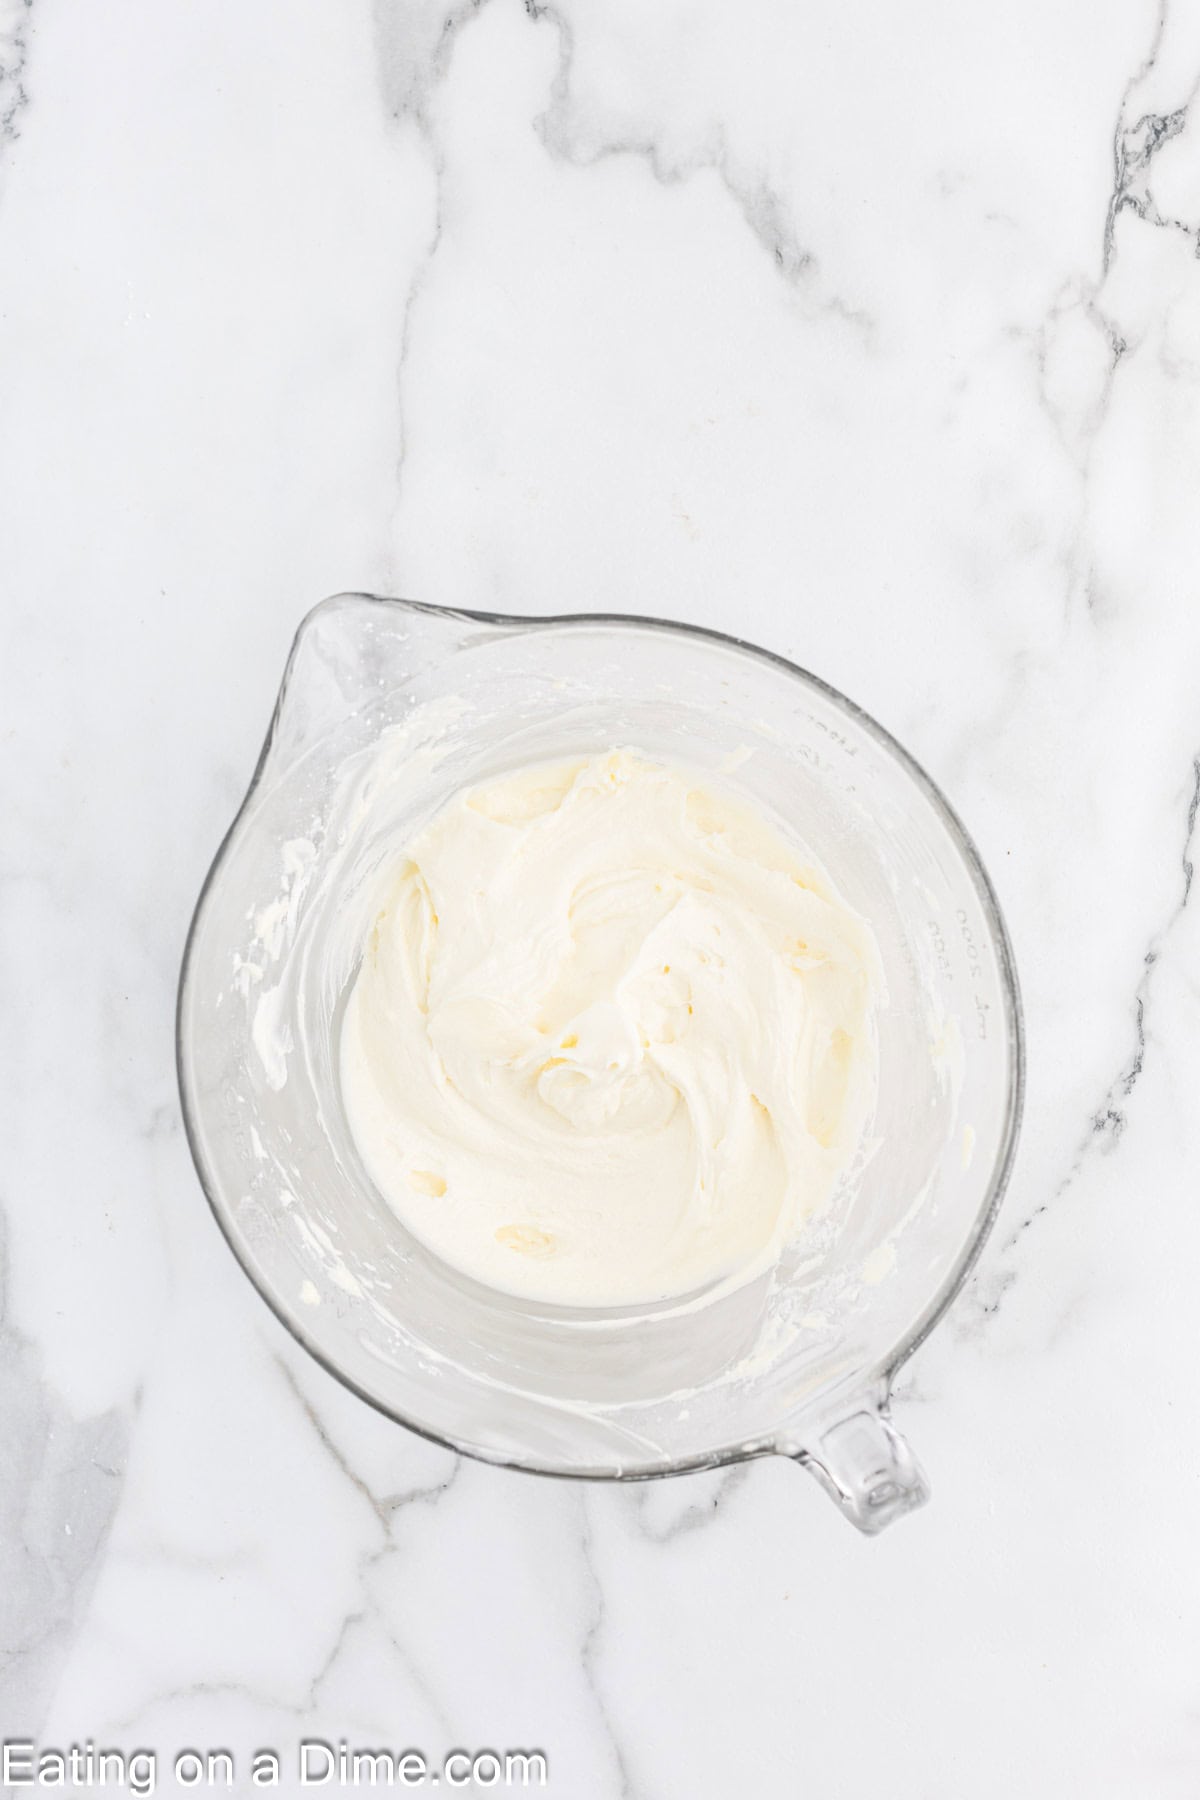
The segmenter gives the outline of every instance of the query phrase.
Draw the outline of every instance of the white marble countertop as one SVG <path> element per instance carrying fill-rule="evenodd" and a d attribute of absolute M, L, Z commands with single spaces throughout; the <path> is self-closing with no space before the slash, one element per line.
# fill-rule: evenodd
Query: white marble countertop
<path fill-rule="evenodd" d="M 1193 877 L 1200 755 L 1200 16 L 1180 1 L 966 8 L 615 0 L 215 0 L 209 6 L 0 0 L 0 572 L 4 593 L 4 1137 L 0 1493 L 0 1736 L 157 1747 L 165 1765 L 182 1746 L 277 1747 L 288 1766 L 303 1737 L 424 1749 L 543 1747 L 554 1793 L 580 1800 L 775 1794 L 938 1800 L 1184 1800 L 1200 1781 L 1200 1445 L 1196 1434 L 1200 957 Z M 505 611 L 641 610 L 731 629 L 793 657 L 854 696 L 912 747 L 965 815 L 999 884 L 1024 977 L 1030 1090 L 1017 1173 L 977 1277 L 901 1379 L 895 1412 L 933 1477 L 934 1503 L 875 1542 L 860 1539 L 786 1460 L 628 1490 L 541 1481 L 464 1463 L 380 1419 L 322 1374 L 275 1324 L 228 1253 L 203 1202 L 180 1128 L 172 1056 L 174 986 L 191 904 L 254 763 L 294 625 L 316 598 L 349 587 Z"/>

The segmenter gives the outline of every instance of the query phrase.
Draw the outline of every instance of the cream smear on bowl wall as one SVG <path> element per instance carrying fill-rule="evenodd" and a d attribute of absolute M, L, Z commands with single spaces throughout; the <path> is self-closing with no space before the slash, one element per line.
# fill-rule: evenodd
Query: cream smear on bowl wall
<path fill-rule="evenodd" d="M 869 926 L 842 901 L 813 855 L 709 775 L 659 763 L 628 747 L 607 754 L 530 766 L 459 793 L 393 857 L 372 886 L 372 918 L 341 1030 L 340 1083 L 351 1130 L 371 1176 L 405 1226 L 447 1262 L 485 1284 L 537 1301 L 591 1307 L 642 1305 L 705 1290 L 709 1297 L 763 1273 L 827 1201 L 867 1130 L 878 1080 L 873 1012 L 884 996 L 879 954 Z"/>

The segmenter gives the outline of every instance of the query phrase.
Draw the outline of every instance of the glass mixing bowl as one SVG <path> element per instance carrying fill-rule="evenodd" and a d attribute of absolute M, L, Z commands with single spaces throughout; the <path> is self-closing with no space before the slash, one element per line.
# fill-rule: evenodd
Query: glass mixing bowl
<path fill-rule="evenodd" d="M 997 1211 L 1014 1153 L 1022 1097 L 1022 1036 L 1015 967 L 995 896 L 970 839 L 930 779 L 882 728 L 826 684 L 773 654 L 713 632 L 628 616 L 514 619 L 346 594 L 320 604 L 299 628 L 252 786 L 204 884 L 185 950 L 178 1013 L 178 1067 L 186 1130 L 204 1191 L 243 1268 L 296 1339 L 351 1389 L 402 1424 L 487 1461 L 561 1476 L 629 1478 L 675 1473 L 778 1451 L 810 1467 L 858 1527 L 873 1532 L 926 1498 L 925 1478 L 887 1411 L 891 1381 L 959 1289 Z M 339 1092 L 337 1036 L 375 873 L 383 857 L 459 788 L 529 762 L 623 745 L 722 776 L 816 853 L 847 902 L 873 923 L 885 970 L 874 1144 L 772 1274 L 714 1300 L 595 1312 L 519 1301 L 460 1276 L 409 1235 L 370 1183 L 350 1136 Z"/>

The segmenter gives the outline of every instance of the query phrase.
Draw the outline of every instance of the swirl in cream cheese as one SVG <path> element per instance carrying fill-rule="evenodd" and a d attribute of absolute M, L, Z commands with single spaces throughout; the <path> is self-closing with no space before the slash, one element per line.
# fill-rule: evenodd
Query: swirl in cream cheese
<path fill-rule="evenodd" d="M 877 1084 L 873 1009 L 880 992 L 878 952 L 867 924 L 840 900 L 823 872 L 762 815 L 706 777 L 623 752 L 535 767 L 457 794 L 390 864 L 346 1011 L 341 1048 L 341 1086 L 352 1132 L 370 1175 L 405 1226 L 448 1263 L 494 1288 L 543 1302 L 599 1307 L 649 1303 L 761 1274 L 827 1198 L 863 1138 Z"/>

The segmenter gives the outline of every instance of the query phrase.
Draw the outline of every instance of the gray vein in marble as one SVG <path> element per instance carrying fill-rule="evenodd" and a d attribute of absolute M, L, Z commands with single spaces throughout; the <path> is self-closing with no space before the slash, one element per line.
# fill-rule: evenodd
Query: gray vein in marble
<path fill-rule="evenodd" d="M 1125 1106 L 1143 1073 L 1146 1053 L 1146 1016 L 1154 974 L 1169 936 L 1189 904 L 1193 877 L 1192 850 L 1200 801 L 1200 754 L 1193 759 L 1181 865 L 1184 883 L 1178 901 L 1144 953 L 1141 973 L 1134 992 L 1132 1009 L 1135 1043 L 1128 1059 L 1092 1116 L 1089 1135 L 1081 1144 L 1071 1168 L 1055 1192 L 1055 1199 L 1070 1186 L 1097 1140 L 1107 1140 L 1103 1147 L 1112 1148 L 1121 1139 L 1128 1122 Z M 1012 1243 L 1046 1208 L 1044 1203 L 1019 1226 L 1008 1241 Z"/>
<path fill-rule="evenodd" d="M 639 1535 L 648 1542 L 661 1546 L 714 1524 L 721 1507 L 749 1478 L 750 1464 L 740 1464 L 723 1471 L 713 1492 L 702 1501 L 689 1505 L 665 1526 L 656 1526 L 649 1518 L 649 1490 L 642 1485 L 632 1494 L 634 1524 Z"/>
<path fill-rule="evenodd" d="M 660 186 L 679 185 L 705 169 L 713 171 L 783 279 L 815 314 L 838 319 L 870 343 L 876 326 L 869 312 L 822 288 L 816 256 L 800 239 L 785 199 L 761 171 L 746 169 L 733 155 L 721 126 L 715 124 L 708 141 L 685 158 L 670 162 L 652 135 L 604 138 L 586 144 L 572 122 L 571 71 L 576 51 L 572 25 L 549 0 L 522 0 L 532 23 L 549 22 L 559 35 L 559 62 L 546 112 L 535 123 L 547 154 L 581 168 L 612 157 L 628 156 L 642 160 Z M 442 241 L 445 162 L 431 117 L 431 98 L 448 74 L 459 34 L 488 0 L 420 0 L 404 7 L 391 0 L 375 0 L 374 17 L 380 84 L 386 112 L 393 121 L 413 120 L 427 141 L 435 184 L 435 223 L 425 250 L 411 283 L 402 316 L 397 380 L 401 392 L 412 343 L 414 317 Z M 408 439 L 402 398 L 397 483 L 402 484 Z"/>
<path fill-rule="evenodd" d="M 1113 138 L 1113 185 L 1104 225 L 1102 265 L 1103 272 L 1107 273 L 1115 253 L 1115 229 L 1118 216 L 1123 207 L 1124 173 L 1125 122 L 1132 97 L 1137 88 L 1155 66 L 1165 33 L 1167 14 L 1167 0 L 1159 0 L 1155 29 L 1150 48 L 1143 60 L 1127 81 L 1121 97 Z"/>
<path fill-rule="evenodd" d="M 381 1602 L 370 1594 L 370 1579 L 374 1571 L 400 1553 L 392 1539 L 387 1521 L 388 1541 L 359 1558 L 357 1573 L 362 1603 L 351 1608 L 340 1621 L 333 1643 L 310 1684 L 303 1704 L 293 1709 L 299 1717 L 315 1718 L 322 1692 L 355 1634 L 374 1626 L 395 1655 L 397 1661 L 439 1725 L 447 1743 L 456 1736 L 452 1716 L 426 1675 L 419 1660 L 408 1650 L 393 1627 Z M 435 1504 L 455 1481 L 460 1464 L 456 1464 L 455 1469 L 445 1482 L 396 1497 L 392 1511 L 409 1502 Z"/>
<path fill-rule="evenodd" d="M 1146 1052 L 1146 1012 L 1150 1001 L 1152 981 L 1166 942 L 1189 903 L 1194 869 L 1192 851 L 1200 802 L 1200 758 L 1200 753 L 1193 758 L 1181 863 L 1183 882 L 1181 894 L 1171 913 L 1144 954 L 1142 971 L 1133 997 L 1135 1044 L 1127 1064 L 1114 1081 L 1092 1119 L 1091 1136 L 1118 1141 L 1128 1124 L 1123 1103 L 1128 1100 L 1143 1072 Z M 1082 1150 L 1068 1181 L 1073 1178 L 1083 1154 Z"/>
<path fill-rule="evenodd" d="M 395 467 L 396 497 L 395 505 L 398 511 L 403 492 L 405 469 L 409 444 L 409 433 L 404 397 L 404 380 L 411 352 L 416 309 L 426 289 L 443 236 L 442 188 L 444 176 L 444 160 L 431 134 L 429 140 L 433 164 L 435 217 L 434 225 L 421 259 L 409 285 L 402 312 L 396 370 L 396 388 L 398 400 L 398 429 L 399 441 Z"/>
<path fill-rule="evenodd" d="M 380 83 L 387 115 L 395 122 L 412 117 L 427 133 L 430 128 L 430 104 L 433 94 L 447 74 L 459 32 L 481 9 L 487 0 L 374 0 L 373 14 Z"/>
<path fill-rule="evenodd" d="M 1059 292 L 1044 319 L 1035 339 L 1039 402 L 1051 423 L 1060 446 L 1086 481 L 1097 435 L 1107 414 L 1118 369 L 1130 346 L 1099 303 L 1099 284 L 1070 282 Z M 1079 312 L 1107 344 L 1107 359 L 1098 385 L 1070 413 L 1049 392 L 1049 378 L 1058 335 L 1066 321 Z M 1083 519 L 1079 520 L 1075 534 L 1075 548 L 1079 549 L 1083 534 Z"/>
<path fill-rule="evenodd" d="M 1116 221 L 1123 210 L 1134 204 L 1130 185 L 1135 167 L 1144 166 L 1164 139 L 1161 135 L 1140 164 L 1130 147 L 1140 128 L 1127 129 L 1126 120 L 1133 95 L 1156 65 L 1167 26 L 1166 0 L 1160 0 L 1154 35 L 1147 54 L 1126 83 L 1118 111 L 1113 144 L 1114 177 L 1103 228 L 1100 278 L 1070 281 L 1055 298 L 1036 337 L 1039 402 L 1061 446 L 1076 467 L 1085 492 L 1098 436 L 1108 414 L 1118 371 L 1131 346 L 1102 304 L 1101 296 L 1115 251 Z M 1061 326 L 1079 311 L 1107 345 L 1107 359 L 1096 383 L 1086 384 L 1072 406 L 1051 397 L 1048 380 L 1051 361 L 1058 351 Z M 1085 541 L 1086 503 L 1077 517 L 1068 554 L 1068 605 L 1081 590 L 1089 613 L 1098 611 L 1094 570 L 1080 566 Z"/>
<path fill-rule="evenodd" d="M 459 1480 L 464 1460 L 456 1456 L 448 1474 L 440 1481 L 422 1484 L 378 1496 L 350 1465 L 284 1359 L 278 1355 L 272 1358 L 326 1453 L 343 1476 L 370 1507 L 383 1532 L 383 1542 L 360 1557 L 357 1571 L 361 1597 L 341 1619 L 333 1643 L 309 1686 L 304 1701 L 287 1709 L 302 1717 L 314 1716 L 320 1694 L 354 1632 L 374 1623 L 406 1671 L 409 1678 L 449 1737 L 453 1736 L 451 1716 L 421 1670 L 419 1662 L 404 1648 L 379 1603 L 372 1598 L 367 1589 L 372 1572 L 398 1551 L 392 1533 L 396 1519 L 407 1507 L 437 1504 Z"/>
<path fill-rule="evenodd" d="M 302 1390 L 296 1377 L 282 1356 L 274 1355 L 272 1360 L 326 1453 L 349 1484 L 355 1489 L 371 1510 L 386 1534 L 388 1527 L 388 1515 L 368 1485 L 351 1467 L 339 1448 L 333 1441 L 312 1404 Z"/>
<path fill-rule="evenodd" d="M 1126 84 L 1117 118 L 1113 144 L 1114 181 L 1104 227 L 1102 268 L 1107 274 L 1116 253 L 1115 233 L 1118 219 L 1124 210 L 1132 210 L 1139 218 L 1155 227 L 1175 230 L 1187 236 L 1200 256 L 1200 221 L 1190 223 L 1160 211 L 1150 189 L 1152 163 L 1162 147 L 1185 130 L 1190 107 L 1200 89 L 1200 75 L 1177 107 L 1168 113 L 1143 112 L 1130 121 L 1131 104 L 1140 85 L 1156 66 L 1167 28 L 1167 0 L 1160 0 L 1155 32 L 1148 55 Z"/>
<path fill-rule="evenodd" d="M 1086 1134 L 1078 1145 L 1071 1164 L 1050 1195 L 1039 1203 L 1007 1234 L 999 1253 L 1009 1255 L 1036 1221 L 1047 1214 L 1077 1180 L 1094 1154 L 1115 1152 L 1128 1126 L 1127 1104 L 1144 1072 L 1147 1049 L 1147 1019 L 1155 976 L 1169 938 L 1189 905 L 1194 875 L 1193 851 L 1200 806 L 1200 752 L 1192 759 L 1183 844 L 1180 861 L 1183 880 L 1180 896 L 1145 951 L 1131 1006 L 1134 1042 L 1128 1057 L 1091 1116 Z M 995 1316 L 1005 1295 L 1015 1282 L 1018 1273 L 1009 1266 L 980 1275 L 972 1284 L 967 1308 L 958 1308 L 959 1324 L 969 1331 L 973 1320 Z"/>
<path fill-rule="evenodd" d="M 1149 170 L 1158 151 L 1185 130 L 1189 109 L 1200 90 L 1199 74 L 1179 105 L 1169 113 L 1141 112 L 1129 123 L 1137 91 L 1157 66 L 1168 26 L 1167 0 L 1160 0 L 1152 41 L 1144 58 L 1125 83 L 1113 135 L 1113 183 L 1103 224 L 1101 267 L 1097 279 L 1075 277 L 1062 286 L 1033 336 L 1039 403 L 1060 445 L 1080 476 L 1080 507 L 1065 554 L 1067 613 L 1079 596 L 1093 617 L 1102 611 L 1095 570 L 1085 553 L 1087 538 L 1087 491 L 1096 444 L 1107 418 L 1119 370 L 1136 345 L 1113 318 L 1102 299 L 1116 250 L 1115 239 L 1117 219 L 1128 209 L 1149 225 L 1172 227 L 1188 236 L 1200 258 L 1200 221 L 1193 225 L 1160 213 L 1148 186 Z M 1062 328 L 1080 313 L 1107 344 L 1105 364 L 1090 381 L 1079 382 L 1070 399 L 1051 396 L 1050 379 L 1052 361 L 1063 352 Z M 1024 661 L 1014 661 L 1014 677 L 993 713 L 996 721 L 1008 715 L 1016 704 L 1024 675 Z"/>
<path fill-rule="evenodd" d="M 314 1406 L 304 1392 L 296 1376 L 282 1356 L 274 1355 L 273 1360 L 326 1452 L 344 1476 L 366 1501 L 386 1531 L 395 1515 L 409 1505 L 435 1504 L 453 1487 L 461 1472 L 463 1459 L 448 1449 L 445 1454 L 453 1459 L 449 1473 L 439 1482 L 422 1484 L 380 1496 L 356 1473 L 332 1438 Z"/>
<path fill-rule="evenodd" d="M 363 1609 L 352 1612 L 344 1619 L 330 1652 L 310 1687 L 304 1708 L 298 1709 L 302 1716 L 315 1717 L 321 1693 L 354 1635 L 374 1624 L 393 1653 L 415 1691 L 419 1694 L 440 1727 L 445 1742 L 452 1743 L 458 1735 L 450 1714 L 424 1673 L 420 1663 L 406 1648 L 392 1628 L 381 1607 L 372 1601 Z M 364 1577 L 372 1567 L 393 1552 L 389 1550 L 369 1556 L 363 1572 Z"/>
<path fill-rule="evenodd" d="M 394 1520 L 407 1505 L 436 1504 L 455 1483 L 463 1463 L 458 1458 L 446 1479 L 379 1497 L 353 1469 L 280 1355 L 272 1359 L 327 1456 L 345 1479 L 368 1504 L 382 1530 L 382 1541 L 358 1557 L 356 1575 L 359 1590 L 352 1605 L 338 1619 L 329 1646 L 298 1700 L 237 1681 L 205 1681 L 168 1688 L 152 1695 L 134 1712 L 106 1723 L 106 1729 L 115 1733 L 143 1728 L 154 1713 L 176 1702 L 199 1697 L 237 1697 L 304 1722 L 315 1720 L 323 1691 L 355 1633 L 374 1624 L 444 1732 L 447 1743 L 454 1737 L 451 1717 L 415 1658 L 403 1646 L 380 1603 L 368 1592 L 371 1572 L 399 1553 L 391 1534 Z M 159 1559 L 173 1565 L 202 1568 L 208 1574 L 258 1560 L 245 1557 L 194 1557 L 166 1548 Z"/>
<path fill-rule="evenodd" d="M 409 1506 L 435 1505 L 455 1486 L 462 1473 L 465 1461 L 463 1457 L 455 1455 L 453 1465 L 448 1475 L 439 1482 L 422 1484 L 383 1496 L 380 1503 L 390 1519 L 398 1512 Z M 447 1450 L 448 1455 L 455 1454 Z"/>
<path fill-rule="evenodd" d="M 1095 572 L 1087 552 L 1087 492 L 1093 459 L 1110 407 L 1119 369 L 1129 350 L 1129 344 L 1099 303 L 1102 281 L 1074 280 L 1063 285 L 1040 323 L 1029 335 L 1035 363 L 1038 406 L 1050 424 L 1056 442 L 1078 476 L 1078 495 L 1062 556 L 1064 575 L 1064 614 L 1069 619 L 1081 599 L 1089 616 L 1101 612 Z M 1061 373 L 1060 358 L 1071 364 L 1071 324 L 1080 317 L 1108 346 L 1103 366 L 1082 376 L 1076 366 L 1068 394 L 1053 392 L 1052 374 Z M 1010 719 L 1022 695 L 1030 661 L 1028 654 L 1019 650 L 1011 657 L 1008 679 L 993 708 L 989 730 L 980 733 L 977 721 L 964 726 L 964 744 L 987 741 L 1001 722 Z"/>
<path fill-rule="evenodd" d="M 380 1625 L 382 1634 L 445 1731 L 447 1742 L 452 1738 L 446 1713 L 421 1672 L 374 1607 L 355 1608 L 339 1619 L 331 1644 L 299 1701 L 256 1684 L 233 1680 L 207 1680 L 175 1685 L 153 1694 L 133 1711 L 99 1723 L 105 1732 L 114 1736 L 147 1729 L 152 1716 L 177 1702 L 206 1698 L 237 1698 L 251 1703 L 265 1713 L 278 1713 L 306 1724 L 316 1718 L 322 1688 L 332 1673 L 355 1631 L 366 1625 L 373 1616 Z"/>
<path fill-rule="evenodd" d="M 0 7 L 0 152 L 20 135 L 21 118 L 29 102 L 25 79 L 29 50 L 32 0 L 4 0 Z"/>
<path fill-rule="evenodd" d="M 138 1130 L 139 1137 L 146 1143 L 155 1144 L 172 1140 L 181 1133 L 182 1121 L 177 1099 L 172 1100 L 151 1106 Z"/>
<path fill-rule="evenodd" d="M 1164 214 L 1155 201 L 1149 185 L 1150 164 L 1160 147 L 1185 130 L 1190 104 L 1196 92 L 1194 88 L 1187 103 L 1169 115 L 1147 115 L 1138 120 L 1132 129 L 1124 134 L 1124 140 L 1119 195 L 1112 217 L 1112 229 L 1119 211 L 1130 208 L 1143 221 L 1155 227 L 1177 231 L 1190 240 L 1196 252 L 1200 256 L 1200 222 L 1189 222 L 1173 214 Z"/>
<path fill-rule="evenodd" d="M 249 1549 L 217 1553 L 206 1550 L 190 1550 L 185 1545 L 167 1542 L 147 1528 L 135 1546 L 123 1546 L 109 1551 L 108 1562 L 139 1569 L 175 1569 L 185 1572 L 198 1572 L 218 1578 L 260 1568 L 263 1559 L 257 1551 Z"/>
<path fill-rule="evenodd" d="M 802 295 L 815 313 L 838 318 L 870 342 L 876 325 L 868 312 L 821 288 L 818 258 L 800 239 L 787 202 L 762 171 L 747 168 L 734 156 L 721 124 L 714 123 L 705 142 L 684 157 L 669 159 L 653 134 L 633 132 L 618 136 L 595 132 L 588 139 L 575 116 L 570 84 L 575 52 L 574 31 L 559 9 L 548 0 L 523 0 L 531 20 L 552 22 L 559 36 L 559 65 L 552 87 L 550 105 L 535 124 L 548 154 L 579 167 L 589 167 L 605 159 L 624 156 L 643 160 L 656 182 L 665 187 L 680 185 L 704 170 L 713 171 L 785 283 Z"/>
<path fill-rule="evenodd" d="M 581 1548 L 583 1562 L 593 1593 L 593 1609 L 582 1639 L 580 1654 L 584 1677 L 594 1702 L 615 1763 L 622 1800 L 637 1800 L 638 1789 L 634 1785 L 628 1761 L 617 1733 L 610 1710 L 599 1685 L 597 1667 L 600 1645 L 606 1621 L 606 1601 L 593 1554 L 593 1538 L 586 1490 L 580 1487 L 579 1498 L 582 1519 Z"/>
<path fill-rule="evenodd" d="M 10 1730 L 33 1734 L 40 1724 L 60 1668 L 84 1614 L 119 1503 L 130 1434 L 129 1413 L 117 1408 L 80 1421 L 71 1415 L 45 1377 L 37 1350 L 8 1319 L 7 1232 L 0 1212 L 0 1417 L 4 1419 L 6 1478 L 0 1485 L 0 1716 Z"/>
<path fill-rule="evenodd" d="M 1182 912 L 1187 906 L 1190 898 L 1194 872 L 1192 853 L 1198 816 L 1200 812 L 1200 754 L 1193 759 L 1193 786 L 1187 814 L 1185 840 L 1181 858 L 1181 864 L 1184 877 L 1184 885 L 1178 911 Z"/>
<path fill-rule="evenodd" d="M 132 1711 L 95 1723 L 91 1730 L 115 1737 L 147 1729 L 152 1716 L 158 1711 L 179 1701 L 201 1698 L 237 1698 L 248 1701 L 267 1712 L 280 1711 L 290 1715 L 303 1716 L 301 1710 L 260 1686 L 231 1680 L 200 1680 L 193 1683 L 178 1684 L 155 1693 Z"/>
<path fill-rule="evenodd" d="M 395 470 L 397 511 L 402 496 L 409 435 L 404 399 L 404 381 L 411 351 L 416 310 L 426 288 L 443 236 L 443 192 L 445 161 L 431 117 L 431 99 L 449 70 L 458 36 L 466 23 L 476 16 L 487 0 L 421 0 L 402 6 L 394 0 L 375 0 L 373 12 L 378 76 L 386 114 L 394 125 L 411 120 L 423 137 L 431 160 L 434 216 L 432 229 L 407 291 L 401 317 L 396 372 L 399 441 Z"/>
<path fill-rule="evenodd" d="M 653 138 L 608 141 L 585 148 L 570 127 L 570 77 L 575 45 L 569 22 L 546 0 L 522 0 L 531 22 L 549 21 L 559 35 L 559 64 L 547 111 L 535 124 L 548 154 L 580 167 L 621 154 L 641 158 L 661 186 L 677 185 L 705 169 L 712 169 L 780 274 L 814 314 L 836 318 L 870 344 L 876 327 L 871 314 L 822 289 L 816 257 L 799 239 L 785 201 L 762 173 L 744 170 L 732 155 L 719 126 L 714 128 L 711 142 L 678 164 L 668 164 Z M 432 117 L 432 98 L 448 75 L 460 33 L 481 11 L 488 0 L 374 0 L 373 15 L 379 85 L 387 118 L 396 124 L 411 120 L 423 137 L 432 166 L 434 219 L 431 232 L 408 287 L 402 312 L 396 367 L 398 445 L 395 464 L 395 515 L 401 516 L 410 436 L 404 390 L 412 350 L 416 315 L 443 240 L 446 161 Z M 384 586 L 404 586 L 399 569 L 384 572 Z"/>
<path fill-rule="evenodd" d="M 334 1670 L 353 1633 L 367 1621 L 367 1612 L 361 1608 L 347 1613 L 341 1620 L 329 1650 L 321 1662 L 310 1684 L 301 1710 L 311 1715 L 315 1712 L 322 1688 Z"/>
<path fill-rule="evenodd" d="M 1200 255 L 1200 228 L 1160 214 L 1149 188 L 1149 172 L 1154 158 L 1164 145 L 1183 132 L 1192 100 L 1200 89 L 1200 76 L 1178 107 L 1166 115 L 1142 111 L 1130 122 L 1137 91 L 1157 66 L 1168 25 L 1166 0 L 1160 2 L 1153 38 L 1146 55 L 1124 85 L 1113 138 L 1113 183 L 1103 224 L 1101 266 L 1098 279 L 1076 278 L 1066 283 L 1055 298 L 1034 337 L 1039 402 L 1062 449 L 1077 470 L 1081 481 L 1081 502 L 1066 555 L 1068 613 L 1079 596 L 1092 616 L 1102 611 L 1095 571 L 1085 553 L 1087 538 L 1087 488 L 1098 437 L 1107 419 L 1119 369 L 1135 347 L 1103 303 L 1103 294 L 1116 251 L 1116 225 L 1123 212 L 1132 211 L 1147 224 L 1177 228 L 1192 239 Z M 1099 335 L 1108 349 L 1102 368 L 1084 380 L 1076 369 L 1070 396 L 1051 394 L 1051 366 L 1060 356 L 1070 358 L 1070 322 L 1080 314 Z"/>

